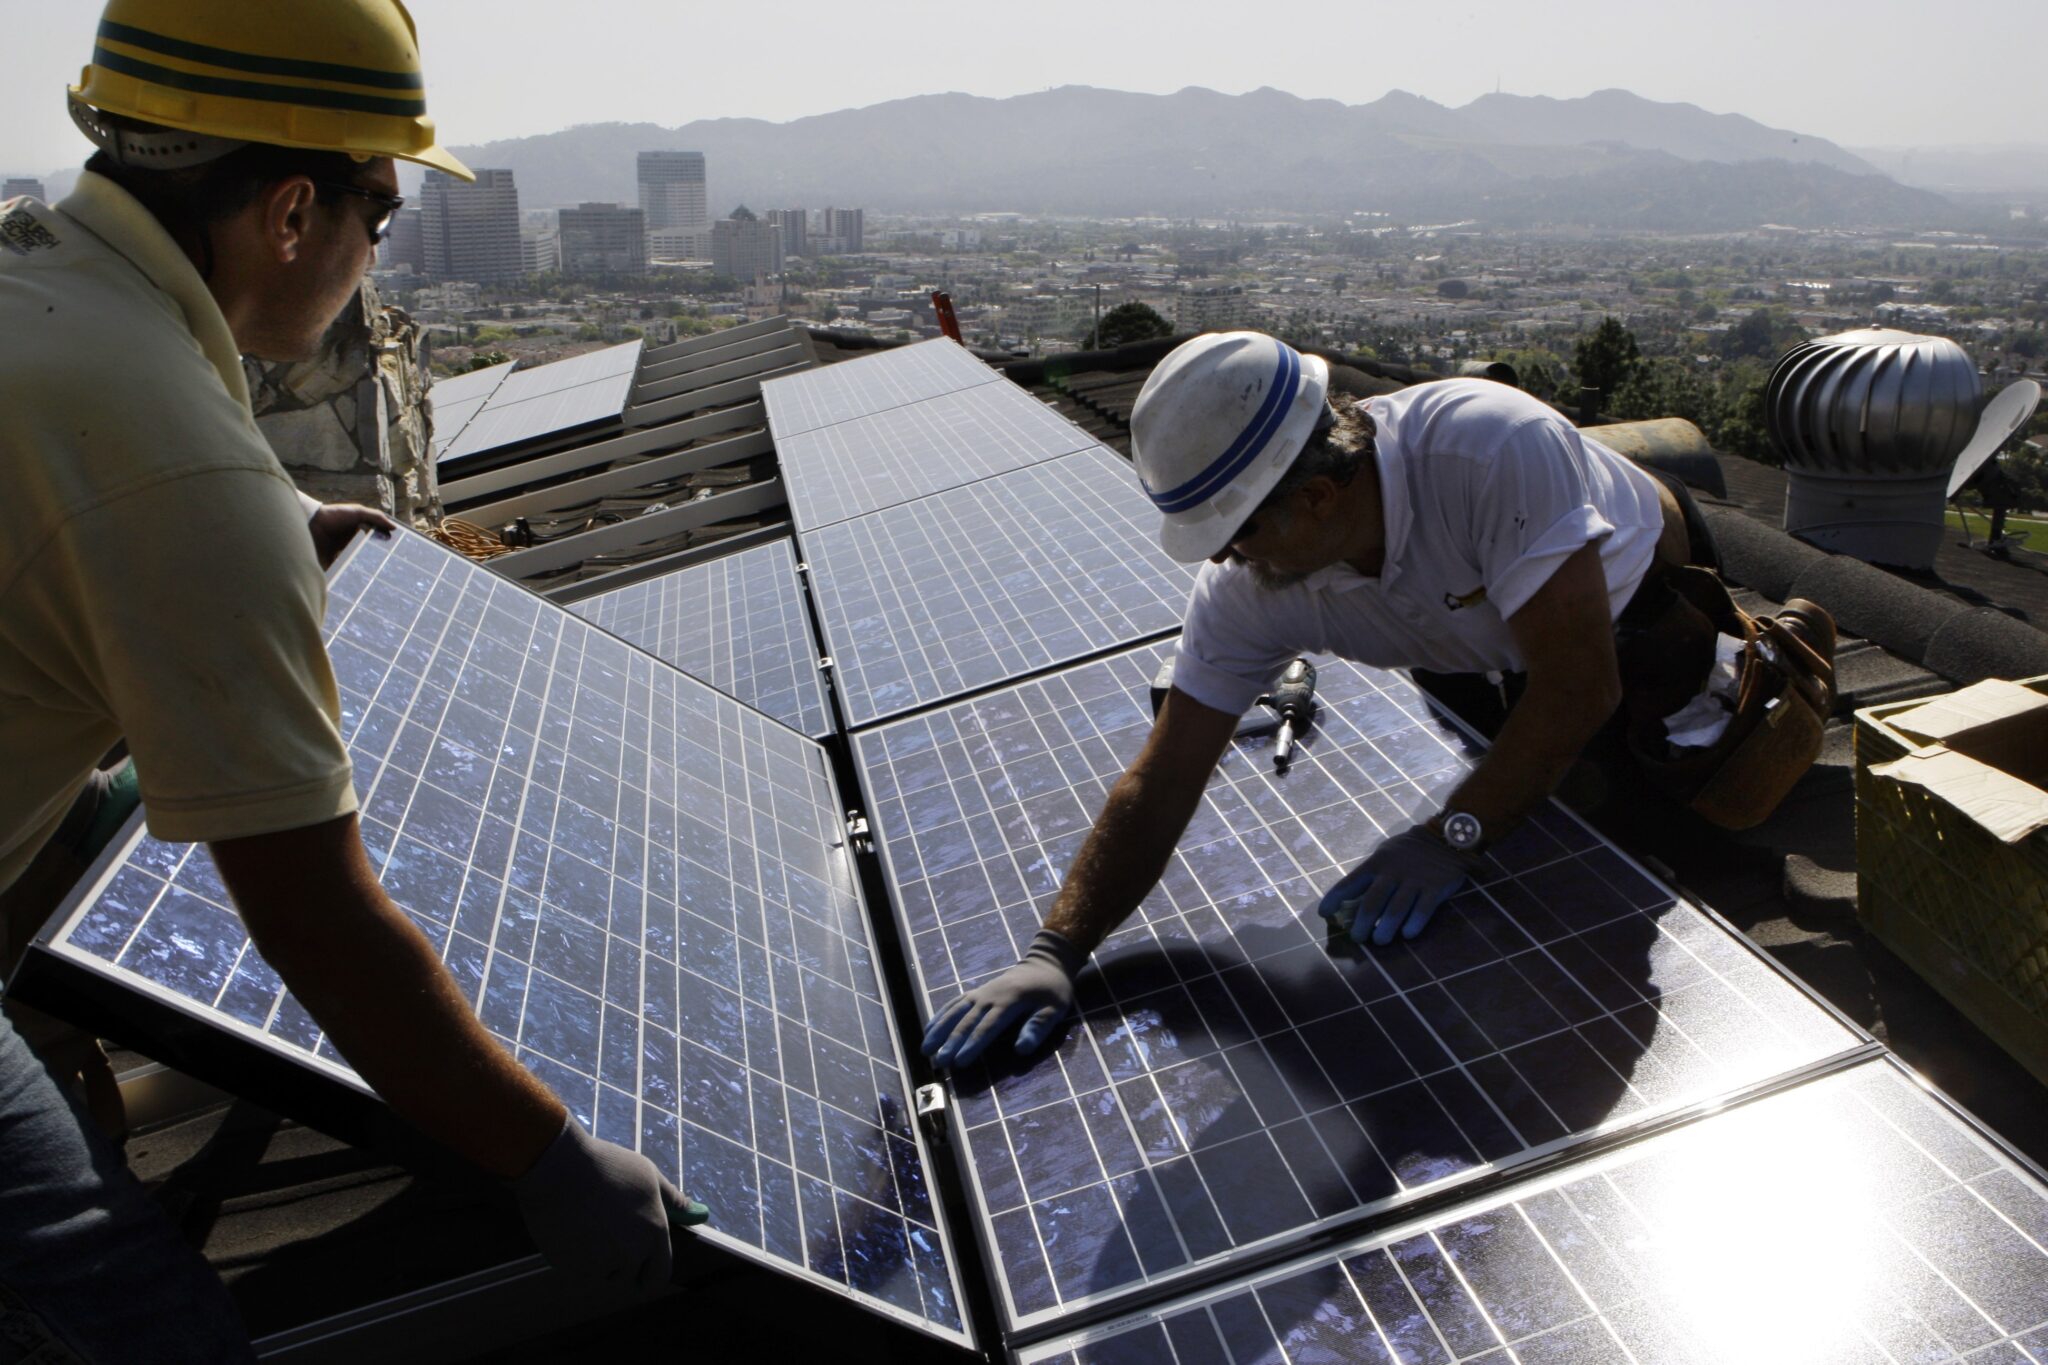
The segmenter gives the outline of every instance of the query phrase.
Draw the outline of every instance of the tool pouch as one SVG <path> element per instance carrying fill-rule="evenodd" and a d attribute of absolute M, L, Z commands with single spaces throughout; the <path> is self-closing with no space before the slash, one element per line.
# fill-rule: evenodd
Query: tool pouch
<path fill-rule="evenodd" d="M 1818 756 L 1834 690 L 1832 623 L 1810 603 L 1780 617 L 1754 618 L 1736 606 L 1722 582 L 1711 570 L 1690 566 L 1660 571 L 1663 582 L 1638 614 L 1633 603 L 1617 634 L 1630 751 L 1657 788 L 1721 828 L 1746 829 L 1766 819 Z M 1713 660 L 1716 637 L 1721 634 L 1743 641 L 1738 700 L 1726 731 L 1713 745 L 1675 749 L 1667 743 L 1663 720 L 1696 693 Z"/>

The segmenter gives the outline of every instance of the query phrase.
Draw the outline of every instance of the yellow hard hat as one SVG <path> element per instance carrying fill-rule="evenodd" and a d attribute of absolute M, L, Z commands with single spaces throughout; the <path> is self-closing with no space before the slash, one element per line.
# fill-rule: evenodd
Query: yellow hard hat
<path fill-rule="evenodd" d="M 91 62 L 70 92 L 74 116 L 90 138 L 126 163 L 170 169 L 203 161 L 246 142 L 409 160 L 473 181 L 474 173 L 436 143 L 435 125 L 427 115 L 415 27 L 401 0 L 109 0 L 101 18 Z M 91 118 L 86 107 L 198 136 L 182 139 L 120 131 Z"/>

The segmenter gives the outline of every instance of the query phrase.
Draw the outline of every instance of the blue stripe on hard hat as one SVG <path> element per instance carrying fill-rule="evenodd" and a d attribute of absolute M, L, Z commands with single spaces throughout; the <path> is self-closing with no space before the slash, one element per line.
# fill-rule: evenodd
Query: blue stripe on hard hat
<path fill-rule="evenodd" d="M 1177 513 L 1199 504 L 1236 478 L 1263 450 L 1284 420 L 1299 390 L 1301 369 L 1298 355 L 1290 346 L 1276 342 L 1280 354 L 1278 367 L 1267 396 L 1247 426 L 1223 453 L 1200 473 L 1176 488 L 1159 493 L 1145 490 L 1162 513 Z"/>

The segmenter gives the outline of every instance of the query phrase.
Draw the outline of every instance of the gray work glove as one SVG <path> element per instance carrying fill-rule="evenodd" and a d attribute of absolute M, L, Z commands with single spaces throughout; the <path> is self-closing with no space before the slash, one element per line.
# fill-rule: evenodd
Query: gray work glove
<path fill-rule="evenodd" d="M 579 1279 L 612 1284 L 648 1296 L 668 1286 L 672 1268 L 671 1223 L 688 1227 L 707 1220 L 707 1208 L 684 1197 L 645 1156 L 591 1137 L 572 1118 L 532 1169 L 509 1185 L 537 1247 L 553 1267 Z"/>
<path fill-rule="evenodd" d="M 1087 956 L 1059 933 L 1041 928 L 1021 961 L 1000 975 L 956 999 L 935 1017 L 923 1037 L 922 1049 L 940 1069 L 971 1064 L 1012 1025 L 1024 1020 L 1014 1045 L 1019 1055 L 1034 1052 L 1072 1009 L 1075 999 L 1074 979 Z"/>
<path fill-rule="evenodd" d="M 1455 850 L 1423 825 L 1414 825 L 1384 840 L 1360 865 L 1340 879 L 1324 896 L 1317 909 L 1322 916 L 1346 925 L 1353 941 L 1384 946 L 1399 932 L 1404 939 L 1414 939 L 1427 925 L 1439 906 L 1464 885 L 1480 861 L 1477 855 Z"/>

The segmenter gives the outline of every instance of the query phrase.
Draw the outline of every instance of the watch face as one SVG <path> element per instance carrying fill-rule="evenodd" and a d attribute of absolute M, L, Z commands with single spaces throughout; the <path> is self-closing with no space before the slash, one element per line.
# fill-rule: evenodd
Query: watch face
<path fill-rule="evenodd" d="M 1482 837 L 1482 825 L 1476 817 L 1468 813 L 1458 812 L 1446 816 L 1442 827 L 1445 840 L 1452 848 L 1462 851 L 1476 849 Z"/>

